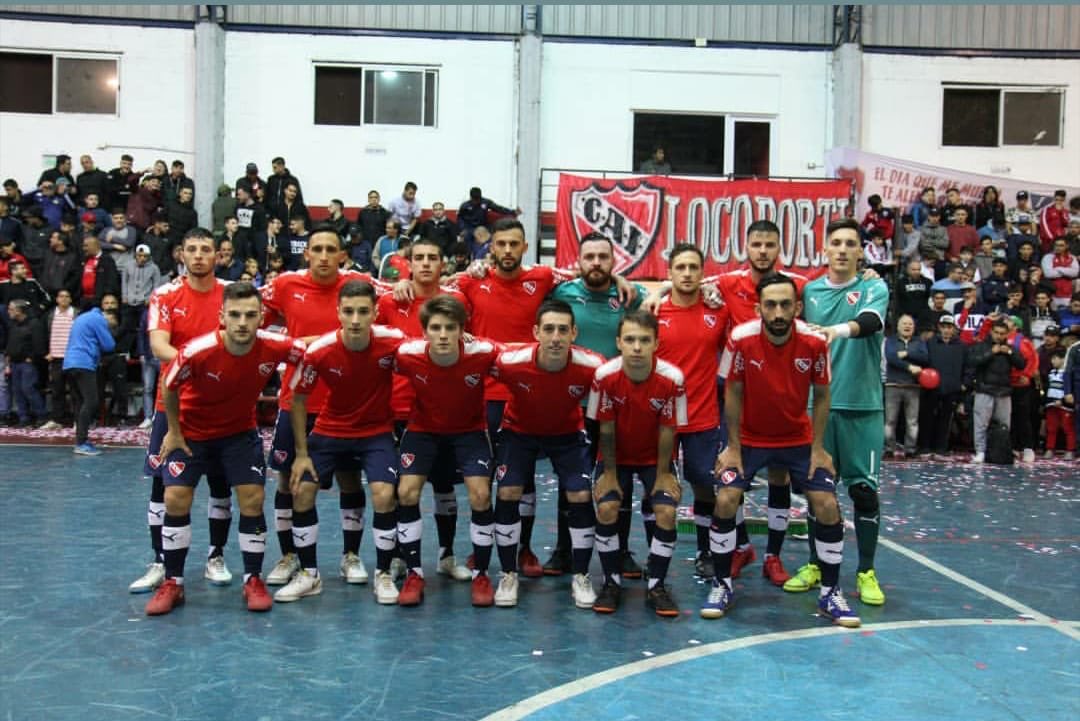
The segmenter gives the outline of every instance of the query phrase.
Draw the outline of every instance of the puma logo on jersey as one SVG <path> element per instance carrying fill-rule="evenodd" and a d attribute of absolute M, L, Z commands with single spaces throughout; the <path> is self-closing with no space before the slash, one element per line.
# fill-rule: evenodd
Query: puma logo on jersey
<path fill-rule="evenodd" d="M 210 372 L 206 372 L 206 376 L 216 381 L 216 382 L 220 382 L 222 373 L 221 371 L 217 372 Z"/>
<path fill-rule="evenodd" d="M 309 535 L 309 532 L 300 532 L 294 527 L 292 530 L 292 534 L 295 539 L 300 542 L 304 542 Z"/>
<path fill-rule="evenodd" d="M 165 511 L 164 512 L 164 509 L 160 510 L 149 510 L 149 514 L 155 516 L 153 517 L 159 518 L 163 517 Z"/>
<path fill-rule="evenodd" d="M 748 362 L 753 366 L 760 371 L 763 370 L 764 365 L 765 361 L 763 360 L 749 359 Z"/>
<path fill-rule="evenodd" d="M 517 382 L 517 386 L 526 392 L 531 393 L 532 389 L 531 384 L 527 384 L 523 382 Z"/>
<path fill-rule="evenodd" d="M 479 460 L 479 459 L 475 462 L 486 469 L 490 468 L 489 467 L 490 461 L 488 460 Z"/>
<path fill-rule="evenodd" d="M 490 294 L 492 292 L 489 284 L 480 284 L 479 287 L 482 290 Z"/>
<path fill-rule="evenodd" d="M 181 317 L 186 317 L 186 308 L 175 307 L 170 311 L 173 315 Z"/>
<path fill-rule="evenodd" d="M 161 535 L 163 539 L 172 542 L 176 541 L 177 533 L 167 533 L 163 531 Z"/>
<path fill-rule="evenodd" d="M 529 295 L 533 295 L 536 293 L 537 289 L 535 282 L 531 281 L 526 281 L 522 283 L 523 290 Z"/>
<path fill-rule="evenodd" d="M 307 293 L 297 293 L 293 292 L 293 298 L 298 301 L 302 303 L 306 302 L 306 297 Z"/>
<path fill-rule="evenodd" d="M 422 384 L 427 386 L 428 382 L 428 376 L 418 374 L 414 374 L 414 378 Z"/>
<path fill-rule="evenodd" d="M 670 327 L 671 321 L 670 319 L 659 319 L 658 324 L 663 327 Z"/>
<path fill-rule="evenodd" d="M 503 532 L 496 530 L 495 535 L 502 538 L 512 538 L 513 536 L 512 532 Z"/>
<path fill-rule="evenodd" d="M 261 475 L 263 471 L 260 467 L 254 466 L 249 466 L 250 470 L 251 470 L 257 474 Z"/>
<path fill-rule="evenodd" d="M 255 545 L 261 545 L 265 547 L 266 543 L 265 539 L 257 538 L 249 538 L 248 543 Z"/>
<path fill-rule="evenodd" d="M 332 367 L 328 369 L 328 372 L 336 375 L 340 378 L 343 377 L 343 370 L 340 368 L 336 368 Z"/>
<path fill-rule="evenodd" d="M 396 309 L 398 313 L 406 317 L 409 317 L 410 313 L 410 309 L 406 308 L 400 308 L 400 307 Z"/>
<path fill-rule="evenodd" d="M 464 381 L 467 386 L 471 388 L 475 388 L 480 384 L 481 378 L 479 374 L 469 374 L 464 377 Z"/>

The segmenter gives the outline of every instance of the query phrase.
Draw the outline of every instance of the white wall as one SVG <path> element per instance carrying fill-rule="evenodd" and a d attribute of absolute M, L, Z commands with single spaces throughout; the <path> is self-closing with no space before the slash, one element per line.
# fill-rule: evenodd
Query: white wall
<path fill-rule="evenodd" d="M 514 49 L 513 42 L 326 36 L 232 32 L 226 35 L 225 178 L 230 184 L 243 173 L 247 162 L 256 162 L 263 177 L 270 172 L 270 159 L 279 154 L 302 183 L 306 203 L 312 207 L 340 197 L 348 206 L 365 205 L 368 189 L 379 189 L 385 203 L 400 192 L 405 181 L 412 180 L 419 186 L 418 198 L 425 207 L 440 199 L 453 209 L 467 198 L 469 186 L 480 185 L 487 196 L 513 207 L 515 130 Z M 327 126 L 314 124 L 314 61 L 429 65 L 439 67 L 438 127 L 366 126 Z"/>
<path fill-rule="evenodd" d="M 866 53 L 863 57 L 863 111 L 862 150 L 958 170 L 1064 185 L 1080 185 L 1080 60 L 1062 60 L 904 56 Z M 996 83 L 1008 85 L 1065 85 L 1063 147 L 1025 147 L 1009 146 L 998 148 L 945 147 L 941 145 L 943 91 L 941 82 Z"/>
<path fill-rule="evenodd" d="M 705 113 L 774 116 L 771 166 L 774 175 L 820 176 L 828 139 L 831 53 L 786 51 L 664 47 L 548 42 L 543 49 L 541 162 L 544 167 L 629 170 L 632 162 L 634 110 Z M 810 162 L 819 167 L 807 169 Z"/>
<path fill-rule="evenodd" d="M 73 172 L 80 173 L 78 155 L 91 153 L 98 167 L 107 171 L 118 165 L 121 153 L 133 154 L 137 169 L 151 166 L 156 159 L 182 159 L 191 171 L 194 145 L 194 42 L 191 30 L 4 20 L 0 24 L 0 48 L 7 50 L 31 49 L 76 52 L 103 51 L 120 53 L 119 113 L 115 116 L 80 114 L 0 114 L 0 175 L 17 178 L 25 192 L 31 189 L 43 169 L 42 156 L 66 153 L 73 157 Z"/>

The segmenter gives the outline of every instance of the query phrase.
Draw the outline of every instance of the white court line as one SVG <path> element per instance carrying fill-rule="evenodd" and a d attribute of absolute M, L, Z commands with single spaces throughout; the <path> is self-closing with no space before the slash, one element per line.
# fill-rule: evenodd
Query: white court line
<path fill-rule="evenodd" d="M 917 552 L 890 540 L 882 538 L 878 543 L 946 577 L 955 582 L 965 586 L 1048 627 L 1058 631 L 1080 642 L 1080 632 L 1070 623 L 1056 622 L 1050 617 L 1010 597 L 947 567 Z"/>
<path fill-rule="evenodd" d="M 915 620 L 870 624 L 854 630 L 833 626 L 828 626 L 756 635 L 693 647 L 614 667 L 547 690 L 483 717 L 480 721 L 516 721 L 538 711 L 608 684 L 653 670 L 710 656 L 770 643 L 858 632 L 881 632 L 914 628 L 934 628 L 968 626 L 1013 626 L 1024 625 L 1030 627 L 1042 625 L 1018 619 L 990 620 L 983 618 L 962 618 L 958 619 Z"/>

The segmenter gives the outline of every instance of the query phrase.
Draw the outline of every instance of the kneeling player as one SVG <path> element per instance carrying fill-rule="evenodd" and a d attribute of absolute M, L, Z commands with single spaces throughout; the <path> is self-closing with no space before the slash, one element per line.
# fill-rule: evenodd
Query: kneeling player
<path fill-rule="evenodd" d="M 327 490 L 336 476 L 342 496 L 362 494 L 360 472 L 364 472 L 370 486 L 375 510 L 373 521 L 377 558 L 374 592 L 379 604 L 396 604 L 399 593 L 390 576 L 390 565 L 396 542 L 395 490 L 397 479 L 397 455 L 394 447 L 392 414 L 390 405 L 394 356 L 405 337 L 400 330 L 374 325 L 376 289 L 367 282 L 351 280 L 339 291 L 338 314 L 342 329 L 320 337 L 309 346 L 299 370 L 294 375 L 294 393 L 291 412 L 296 454 L 289 481 L 293 498 L 293 540 L 302 569 L 273 596 L 277 602 L 289 602 L 321 593 L 322 584 L 317 565 L 318 516 L 315 501 L 318 485 Z M 360 582 L 349 575 L 349 569 L 357 567 L 362 531 L 362 518 L 343 519 L 344 550 L 340 566 L 342 578 L 351 583 Z M 309 437 L 303 435 L 308 421 L 307 398 L 321 379 L 329 391 Z"/>
<path fill-rule="evenodd" d="M 709 538 L 716 572 L 709 595 L 700 612 L 703 618 L 721 618 L 733 605 L 731 564 L 736 541 L 735 518 L 738 507 L 756 472 L 765 467 L 784 467 L 788 472 L 794 489 L 804 491 L 816 520 L 814 543 L 821 559 L 822 585 L 818 612 L 845 627 L 859 627 L 860 620 L 849 608 L 838 585 L 843 546 L 843 527 L 836 497 L 831 458 L 823 446 L 829 411 L 830 358 L 825 338 L 794 318 L 802 311 L 793 279 L 783 275 L 770 273 L 757 284 L 759 319 L 742 324 L 733 329 L 720 366 L 726 378 L 725 412 L 729 431 L 729 444 L 716 463 L 717 497 Z M 812 424 L 805 413 L 812 385 L 814 394 Z"/>
<path fill-rule="evenodd" d="M 472 603 L 477 606 L 492 606 L 495 592 L 487 575 L 494 537 L 494 518 L 490 496 L 492 455 L 486 428 L 485 406 L 483 400 L 484 380 L 490 372 L 500 348 L 496 343 L 480 339 L 464 343 L 462 337 L 467 318 L 465 306 L 455 298 L 439 295 L 423 304 L 420 317 L 426 339 L 406 342 L 397 351 L 396 372 L 409 379 L 417 398 L 400 442 L 400 476 L 398 490 L 398 540 L 409 572 L 399 594 L 399 605 L 416 606 L 423 600 L 424 580 L 421 559 L 422 523 L 419 510 L 419 495 L 440 453 L 451 453 L 467 487 L 472 514 L 470 530 L 474 551 Z"/>
<path fill-rule="evenodd" d="M 518 547 L 522 525 L 519 505 L 526 482 L 534 477 L 537 458 L 542 451 L 550 459 L 568 501 L 573 573 L 572 594 L 578 608 L 592 608 L 596 597 L 587 573 L 592 554 L 595 520 L 591 497 L 591 464 L 587 437 L 584 432 L 581 405 L 596 369 L 604 362 L 602 357 L 572 345 L 577 333 L 572 307 L 563 301 L 547 300 L 539 307 L 533 332 L 537 342 L 499 353 L 494 373 L 512 395 L 504 411 L 498 442 L 495 477 L 499 484 L 495 512 L 495 539 L 503 572 L 494 599 L 496 606 L 516 606 L 518 594 Z"/>
<path fill-rule="evenodd" d="M 622 552 L 618 534 L 618 515 L 624 495 L 632 494 L 634 477 L 641 480 L 646 495 L 651 498 L 656 518 L 656 528 L 651 542 L 647 565 L 649 584 L 646 600 L 658 615 L 673 617 L 679 614 L 679 608 L 664 583 L 676 542 L 676 508 L 682 490 L 671 469 L 676 429 L 687 422 L 687 403 L 682 372 L 672 364 L 655 357 L 659 326 L 656 318 L 644 311 L 630 311 L 618 323 L 617 342 L 621 355 L 596 370 L 589 399 L 587 415 L 599 422 L 599 453 L 602 460 L 597 466 L 598 479 L 594 487 L 597 510 L 595 544 L 606 580 L 592 608 L 598 613 L 613 613 L 620 603 Z"/>
<path fill-rule="evenodd" d="M 250 283 L 233 283 L 224 290 L 221 320 L 225 329 L 196 338 L 183 347 L 165 378 L 163 395 L 169 429 L 162 442 L 161 454 L 165 461 L 165 513 L 162 540 L 166 579 L 146 606 L 147 615 L 163 615 L 184 602 L 183 569 L 191 539 L 190 513 L 195 487 L 203 475 L 219 474 L 235 490 L 240 511 L 239 538 L 244 567 L 244 593 L 249 611 L 268 611 L 273 603 L 260 577 L 266 542 L 266 525 L 263 513 L 265 470 L 262 443 L 256 429 L 255 409 L 258 396 L 279 362 L 299 363 L 304 353 L 302 341 L 258 330 L 263 318 L 259 294 Z"/>

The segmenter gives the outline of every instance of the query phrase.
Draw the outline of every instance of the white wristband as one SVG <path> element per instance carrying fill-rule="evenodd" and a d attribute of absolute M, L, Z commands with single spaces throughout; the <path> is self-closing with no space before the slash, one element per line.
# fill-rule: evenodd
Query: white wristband
<path fill-rule="evenodd" d="M 848 321 L 831 326 L 831 329 L 834 333 L 835 337 L 840 338 L 851 338 L 852 332 Z"/>

